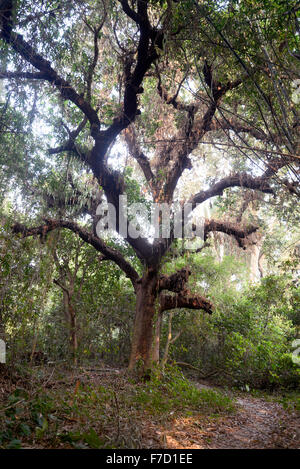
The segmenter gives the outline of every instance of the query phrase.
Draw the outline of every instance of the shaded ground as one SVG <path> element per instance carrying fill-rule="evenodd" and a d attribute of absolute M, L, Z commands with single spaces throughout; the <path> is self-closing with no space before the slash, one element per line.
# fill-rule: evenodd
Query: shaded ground
<path fill-rule="evenodd" d="M 271 397 L 254 397 L 247 393 L 229 393 L 235 404 L 227 397 L 228 391 L 218 388 L 216 393 L 208 383 L 193 383 L 201 392 L 196 391 L 188 381 L 182 389 L 182 383 L 175 380 L 169 387 L 156 383 L 146 384 L 136 383 L 129 379 L 124 370 L 105 368 L 100 369 L 62 370 L 40 368 L 32 370 L 24 378 L 0 376 L 0 447 L 45 448 L 139 448 L 196 449 L 295 448 L 300 448 L 300 416 L 295 411 L 289 412 Z M 7 427 L 3 427 L 3 422 L 8 422 Z M 173 391 L 174 385 L 179 387 Z"/>

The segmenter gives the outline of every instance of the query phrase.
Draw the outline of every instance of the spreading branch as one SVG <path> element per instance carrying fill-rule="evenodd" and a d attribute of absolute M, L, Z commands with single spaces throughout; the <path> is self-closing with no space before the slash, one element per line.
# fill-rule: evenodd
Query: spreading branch
<path fill-rule="evenodd" d="M 145 178 L 153 192 L 155 192 L 155 177 L 152 171 L 149 159 L 147 157 L 143 152 L 139 146 L 137 139 L 135 130 L 133 124 L 126 129 L 124 133 L 124 137 L 131 155 L 138 163 L 144 174 Z"/>
<path fill-rule="evenodd" d="M 131 71 L 132 66 L 131 61 L 127 64 L 125 76 L 126 81 L 125 85 L 123 107 L 123 111 L 120 116 L 115 118 L 113 122 L 109 128 L 98 135 L 105 147 L 105 154 L 107 148 L 120 132 L 129 126 L 140 112 L 138 109 L 138 95 L 143 92 L 142 83 L 147 72 L 159 56 L 157 50 L 162 49 L 163 39 L 163 32 L 151 26 L 148 16 L 148 2 L 143 0 L 137 0 L 137 12 L 130 8 L 126 0 L 120 1 L 124 12 L 135 22 L 139 29 L 139 41 L 137 49 L 137 57 L 134 69 Z M 98 167 L 101 166 L 101 159 L 97 153 L 94 153 L 98 161 Z"/>
<path fill-rule="evenodd" d="M 159 95 L 164 102 L 169 105 L 172 105 L 176 110 L 188 112 L 193 108 L 195 110 L 199 108 L 199 104 L 200 103 L 196 102 L 189 104 L 184 103 L 182 100 L 178 99 L 179 92 L 184 82 L 187 77 L 187 72 L 179 83 L 176 91 L 174 95 L 169 95 L 165 87 L 162 85 L 161 76 L 159 72 L 158 67 L 156 67 L 156 72 L 158 80 L 157 88 Z"/>
<path fill-rule="evenodd" d="M 94 50 L 93 59 L 90 64 L 88 69 L 86 83 L 87 90 L 86 93 L 86 98 L 88 103 L 91 103 L 92 85 L 94 72 L 98 61 L 99 55 L 99 49 L 98 40 L 99 34 L 103 27 L 107 16 L 107 12 L 105 11 L 103 18 L 101 22 L 98 27 L 92 28 L 87 21 L 85 22 L 86 26 L 90 29 L 93 34 L 93 38 Z"/>
<path fill-rule="evenodd" d="M 200 192 L 194 195 L 189 201 L 194 209 L 197 203 L 198 204 L 203 202 L 217 195 L 221 196 L 226 188 L 233 187 L 241 187 L 260 191 L 266 193 L 272 194 L 273 191 L 268 182 L 265 176 L 255 178 L 251 176 L 246 173 L 239 173 L 234 175 L 223 178 L 208 189 Z"/>
<path fill-rule="evenodd" d="M 1 70 L 0 73 L 0 79 L 22 79 L 43 80 L 47 80 L 47 76 L 45 73 L 39 72 L 33 73 L 35 72 L 17 72 Z"/>
<path fill-rule="evenodd" d="M 235 238 L 239 246 L 245 249 L 246 239 L 251 235 L 257 231 L 259 227 L 254 225 L 250 225 L 247 227 L 241 227 L 240 225 L 225 221 L 220 221 L 212 219 L 210 220 L 205 220 L 204 227 L 204 240 L 206 240 L 209 233 L 212 232 L 222 232 Z"/>
<path fill-rule="evenodd" d="M 211 74 L 211 68 L 205 65 L 203 71 L 205 76 L 206 83 L 210 86 L 212 95 L 209 103 L 205 105 L 206 109 L 204 113 L 198 117 L 199 104 L 195 103 L 188 105 L 181 106 L 182 110 L 187 111 L 186 122 L 184 126 L 179 130 L 176 136 L 163 146 L 160 156 L 161 161 L 166 160 L 166 155 L 171 162 L 171 167 L 168 173 L 163 189 L 164 197 L 169 202 L 172 200 L 175 188 L 180 177 L 185 169 L 191 169 L 192 165 L 189 156 L 196 148 L 206 133 L 211 130 L 214 117 L 220 101 L 227 92 L 236 88 L 242 83 L 245 78 L 241 78 L 223 85 L 214 81 Z M 160 94 L 164 100 L 168 99 L 160 85 Z M 176 106 L 176 99 L 171 99 L 169 102 Z M 180 104 L 177 100 L 177 105 L 180 106 Z"/>
<path fill-rule="evenodd" d="M 268 135 L 261 129 L 256 128 L 254 125 L 247 125 L 236 119 L 232 118 L 224 119 L 218 119 L 213 122 L 210 128 L 210 131 L 227 130 L 232 130 L 237 134 L 241 133 L 245 133 L 253 137 L 258 140 L 268 143 L 272 143 L 272 142 L 276 141 L 276 137 Z"/>
<path fill-rule="evenodd" d="M 36 236 L 45 237 L 50 232 L 56 229 L 63 228 L 67 228 L 77 235 L 84 241 L 94 247 L 97 251 L 102 253 L 108 261 L 110 260 L 115 262 L 132 282 L 134 286 L 139 277 L 137 272 L 118 250 L 107 246 L 102 239 L 94 235 L 74 222 L 66 220 L 45 220 L 45 223 L 39 226 L 29 228 L 24 225 L 18 223 L 14 225 L 12 229 L 13 233 L 20 234 L 23 238 L 31 236 Z"/>
<path fill-rule="evenodd" d="M 51 66 L 50 62 L 41 55 L 35 51 L 33 47 L 28 42 L 23 39 L 23 36 L 12 31 L 12 2 L 5 2 L 7 3 L 11 3 L 11 8 L 7 8 L 5 11 L 1 11 L 2 28 L 0 34 L 0 38 L 10 45 L 14 51 L 20 55 L 20 56 L 43 74 L 45 80 L 54 85 L 60 92 L 64 99 L 67 99 L 74 103 L 84 114 L 88 119 L 92 125 L 99 129 L 100 123 L 97 113 L 83 97 L 77 93 L 70 83 L 60 76 Z"/>

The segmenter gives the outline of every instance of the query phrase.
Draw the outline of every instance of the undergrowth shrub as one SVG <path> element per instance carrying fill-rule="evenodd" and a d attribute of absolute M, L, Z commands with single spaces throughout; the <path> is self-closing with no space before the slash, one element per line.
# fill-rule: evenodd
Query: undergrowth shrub
<path fill-rule="evenodd" d="M 218 413 L 223 412 L 230 412 L 234 410 L 234 405 L 231 399 L 227 396 L 217 391 L 197 388 L 190 380 L 186 379 L 176 367 L 169 367 L 162 377 L 160 370 L 153 374 L 152 379 L 143 386 L 137 388 L 135 399 L 137 403 L 151 411 L 156 413 L 180 411 L 198 411 Z"/>
<path fill-rule="evenodd" d="M 275 276 L 270 276 L 262 279 L 260 284 L 249 287 L 240 293 L 233 288 L 215 291 L 214 303 L 217 310 L 210 316 L 189 311 L 179 312 L 175 318 L 173 328 L 182 330 L 180 337 L 170 348 L 171 358 L 176 361 L 189 363 L 200 370 L 200 376 L 210 375 L 214 372 L 214 377 L 218 382 L 232 384 L 242 388 L 249 386 L 253 388 L 268 389 L 280 388 L 295 389 L 299 386 L 300 370 L 299 364 L 294 363 L 292 359 L 292 341 L 297 338 L 297 323 L 300 309 L 299 296 L 299 289 L 287 277 Z"/>

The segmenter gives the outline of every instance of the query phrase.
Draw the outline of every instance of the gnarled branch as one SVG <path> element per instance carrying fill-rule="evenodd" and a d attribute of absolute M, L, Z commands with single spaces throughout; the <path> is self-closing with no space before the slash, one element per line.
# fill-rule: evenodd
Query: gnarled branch
<path fill-rule="evenodd" d="M 239 225 L 231 222 L 225 221 L 221 221 L 212 219 L 210 220 L 205 220 L 204 227 L 204 240 L 206 240 L 209 232 L 222 232 L 226 234 L 230 235 L 234 237 L 238 243 L 238 245 L 244 249 L 246 248 L 245 245 L 246 238 L 248 237 L 259 229 L 259 227 L 254 225 L 250 225 L 247 227 L 242 227 Z"/>
<path fill-rule="evenodd" d="M 186 294 L 180 294 L 178 293 L 174 295 L 162 294 L 160 296 L 160 312 L 173 309 L 180 308 L 203 310 L 209 314 L 212 314 L 213 310 L 213 304 L 207 299 L 199 295 L 194 295 L 194 296 Z"/>
<path fill-rule="evenodd" d="M 188 281 L 189 277 L 191 274 L 191 272 L 189 268 L 182 268 L 182 269 L 169 276 L 163 275 L 160 277 L 159 282 L 159 291 L 166 290 L 168 290 L 174 292 L 179 293 L 185 290 L 185 286 Z"/>

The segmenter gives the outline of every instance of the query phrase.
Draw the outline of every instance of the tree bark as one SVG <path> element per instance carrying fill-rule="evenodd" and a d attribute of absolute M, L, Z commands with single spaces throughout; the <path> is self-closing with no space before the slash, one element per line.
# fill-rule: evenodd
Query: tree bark
<path fill-rule="evenodd" d="M 131 348 L 131 354 L 129 364 L 129 370 L 134 370 L 137 365 L 141 362 L 141 368 L 137 371 L 144 373 L 151 368 L 152 356 L 153 328 L 153 320 L 155 313 L 155 306 L 158 289 L 158 274 L 156 269 L 151 268 L 146 271 L 141 279 L 136 283 L 136 311 Z"/>

